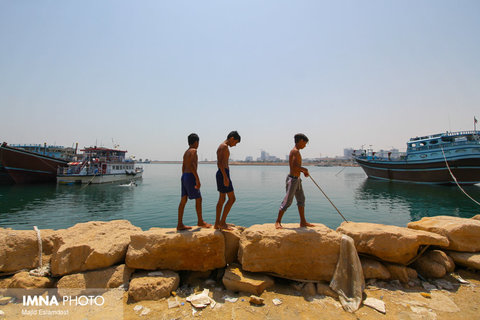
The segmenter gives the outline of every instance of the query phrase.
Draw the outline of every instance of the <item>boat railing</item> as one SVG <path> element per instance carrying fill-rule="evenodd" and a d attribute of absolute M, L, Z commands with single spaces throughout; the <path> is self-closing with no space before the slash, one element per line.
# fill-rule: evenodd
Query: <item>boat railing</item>
<path fill-rule="evenodd" d="M 454 146 L 471 145 L 480 145 L 480 141 L 455 141 L 457 142 L 452 142 L 434 145 L 430 145 L 417 147 L 409 147 L 408 149 L 409 153 L 411 151 L 421 151 L 437 149 Z"/>
<path fill-rule="evenodd" d="M 453 136 L 468 135 L 473 134 L 480 135 L 480 131 L 476 130 L 467 130 L 469 131 L 464 131 L 450 132 L 446 132 L 445 136 Z"/>

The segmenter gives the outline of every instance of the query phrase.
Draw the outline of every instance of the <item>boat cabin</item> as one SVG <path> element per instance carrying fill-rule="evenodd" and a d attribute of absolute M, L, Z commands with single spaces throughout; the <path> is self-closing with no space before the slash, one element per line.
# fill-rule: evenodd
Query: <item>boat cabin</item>
<path fill-rule="evenodd" d="M 424 151 L 434 149 L 440 149 L 455 146 L 459 146 L 467 144 L 479 144 L 480 140 L 479 137 L 480 131 L 462 131 L 460 132 L 449 132 L 427 136 L 411 138 L 407 145 L 407 153 L 419 151 Z"/>

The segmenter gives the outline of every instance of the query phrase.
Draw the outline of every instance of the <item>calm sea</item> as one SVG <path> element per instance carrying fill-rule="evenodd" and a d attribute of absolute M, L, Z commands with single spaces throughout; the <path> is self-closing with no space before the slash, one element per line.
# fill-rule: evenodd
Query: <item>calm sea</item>
<path fill-rule="evenodd" d="M 181 164 L 146 164 L 143 178 L 136 187 L 118 185 L 96 185 L 82 186 L 50 185 L 0 186 L 0 227 L 9 227 L 15 229 L 32 229 L 34 225 L 42 229 L 57 229 L 70 227 L 77 223 L 95 220 L 106 221 L 118 219 L 126 219 L 145 230 L 154 227 L 175 227 L 177 222 L 177 210 L 180 197 L 180 186 Z M 435 186 L 368 180 L 360 167 L 309 167 L 312 176 L 348 220 L 359 222 L 371 222 L 404 226 L 409 222 L 426 216 L 449 215 L 469 218 L 480 213 L 479 207 L 470 200 L 455 186 Z M 285 178 L 288 171 L 287 166 L 231 166 L 231 175 L 237 199 L 228 217 L 227 222 L 245 226 L 262 223 L 272 223 L 276 220 L 278 208 L 285 193 Z M 321 223 L 335 230 L 343 220 L 309 178 L 302 178 L 306 199 L 306 217 L 309 222 Z M 215 208 L 218 197 L 215 179 L 216 165 L 200 164 L 199 170 L 202 186 L 204 220 L 213 224 L 215 217 Z M 196 225 L 194 201 L 188 201 L 185 211 L 184 224 Z M 298 223 L 299 218 L 295 201 L 283 217 L 283 223 Z M 469 186 L 464 189 L 476 199 L 480 199 L 480 186 Z"/>

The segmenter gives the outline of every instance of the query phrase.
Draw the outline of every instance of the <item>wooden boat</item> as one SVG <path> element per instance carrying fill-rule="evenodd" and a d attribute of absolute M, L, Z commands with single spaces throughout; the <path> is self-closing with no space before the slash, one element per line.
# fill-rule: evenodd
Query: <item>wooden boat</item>
<path fill-rule="evenodd" d="M 78 162 L 70 162 L 66 168 L 59 168 L 57 175 L 57 182 L 61 184 L 72 184 L 76 183 L 83 184 L 96 184 L 131 181 L 142 178 L 143 169 L 135 166 L 135 161 L 124 158 L 127 151 L 98 147 L 91 147 L 83 149 L 83 159 Z"/>
<path fill-rule="evenodd" d="M 469 131 L 449 132 L 420 137 L 411 138 L 407 145 L 407 154 L 398 159 L 393 159 L 375 156 L 374 151 L 363 151 L 361 155 L 355 157 L 356 162 L 361 166 L 369 178 L 397 181 L 433 184 L 455 184 L 454 176 L 459 184 L 468 185 L 480 183 L 480 131 Z"/>
<path fill-rule="evenodd" d="M 0 161 L 5 171 L 14 183 L 21 184 L 43 182 L 55 182 L 57 170 L 58 168 L 67 166 L 68 161 L 43 154 L 29 151 L 20 148 L 9 146 L 4 142 L 0 147 Z"/>

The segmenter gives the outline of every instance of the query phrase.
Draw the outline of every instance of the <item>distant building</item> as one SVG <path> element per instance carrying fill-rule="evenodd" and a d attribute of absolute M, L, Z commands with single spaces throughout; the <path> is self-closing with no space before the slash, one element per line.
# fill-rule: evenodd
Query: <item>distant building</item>
<path fill-rule="evenodd" d="M 375 156 L 383 158 L 389 158 L 389 153 L 391 159 L 395 159 L 400 158 L 400 153 L 398 149 L 394 148 L 393 148 L 389 150 L 379 150 L 379 151 L 375 153 Z"/>
<path fill-rule="evenodd" d="M 270 155 L 270 154 L 263 150 L 262 150 L 259 158 L 257 158 L 257 161 L 262 162 L 277 162 L 281 161 L 278 157 Z"/>
<path fill-rule="evenodd" d="M 253 161 L 253 157 L 251 156 L 247 156 L 245 159 L 246 162 L 252 162 Z"/>
<path fill-rule="evenodd" d="M 352 148 L 344 148 L 344 152 L 342 153 L 344 153 L 343 158 L 346 159 L 351 159 L 353 156 L 353 154 L 355 150 Z"/>

